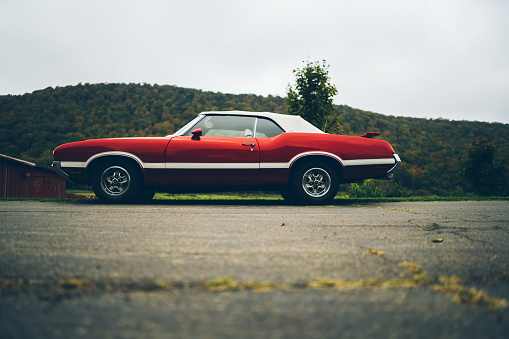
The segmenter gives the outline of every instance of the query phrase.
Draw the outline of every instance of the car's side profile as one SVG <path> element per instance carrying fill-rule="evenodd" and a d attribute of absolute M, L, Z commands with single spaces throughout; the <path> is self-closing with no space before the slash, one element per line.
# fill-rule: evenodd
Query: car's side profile
<path fill-rule="evenodd" d="M 227 111 L 223 112 L 203 112 L 174 134 L 165 137 L 98 139 L 63 144 L 55 149 L 53 167 L 56 172 L 72 182 L 91 184 L 98 198 L 107 202 L 130 202 L 151 199 L 155 191 L 172 192 L 226 191 L 245 190 L 277 190 L 290 202 L 310 204 L 320 204 L 330 202 L 336 194 L 340 183 L 358 181 L 370 178 L 388 178 L 401 161 L 388 142 L 371 138 L 379 133 L 369 133 L 361 137 L 328 134 L 321 131 L 298 116 L 260 112 Z"/>

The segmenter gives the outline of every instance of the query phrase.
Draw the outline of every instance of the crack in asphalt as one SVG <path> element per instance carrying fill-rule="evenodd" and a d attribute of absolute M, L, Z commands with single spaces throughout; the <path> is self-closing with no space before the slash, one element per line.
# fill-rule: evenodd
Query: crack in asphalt
<path fill-rule="evenodd" d="M 247 290 L 257 292 L 265 292 L 278 290 L 289 291 L 316 289 L 334 291 L 374 288 L 431 288 L 433 292 L 446 295 L 459 304 L 493 310 L 508 307 L 508 302 L 504 299 L 491 297 L 481 290 L 467 287 L 460 284 L 479 281 L 488 282 L 505 282 L 509 280 L 509 272 L 493 277 L 477 277 L 465 279 L 457 277 L 430 277 L 427 272 L 422 270 L 418 264 L 410 262 L 398 262 L 385 256 L 384 252 L 367 248 L 364 253 L 375 256 L 386 262 L 396 264 L 406 270 L 396 279 L 385 280 L 379 279 L 345 280 L 327 280 L 327 279 L 289 283 L 253 282 L 237 282 L 228 277 L 207 281 L 194 281 L 166 282 L 157 280 L 125 281 L 99 281 L 95 282 L 82 278 L 63 278 L 57 281 L 48 279 L 44 280 L 16 279 L 0 279 L 0 296 L 9 296 L 31 295 L 37 298 L 42 302 L 49 302 L 51 308 L 66 300 L 90 295 L 99 297 L 104 294 L 142 292 L 147 293 L 162 292 L 174 290 L 201 290 L 217 292 Z"/>

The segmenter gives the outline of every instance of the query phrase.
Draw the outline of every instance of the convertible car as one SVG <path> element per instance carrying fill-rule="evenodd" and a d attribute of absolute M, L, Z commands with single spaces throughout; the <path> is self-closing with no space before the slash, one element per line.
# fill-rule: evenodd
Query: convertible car
<path fill-rule="evenodd" d="M 226 111 L 202 112 L 194 119 L 172 135 L 161 137 L 98 139 L 74 142 L 58 146 L 54 151 L 53 170 L 66 179 L 78 183 L 90 184 L 98 198 L 106 202 L 124 203 L 150 200 L 156 191 L 172 193 L 253 190 L 279 191 L 283 197 L 291 203 L 308 204 L 322 204 L 330 202 L 336 195 L 340 183 L 361 181 L 368 178 L 389 179 L 401 160 L 387 141 L 372 139 L 380 133 L 367 133 L 361 137 L 327 134 L 298 116 L 261 112 Z"/>

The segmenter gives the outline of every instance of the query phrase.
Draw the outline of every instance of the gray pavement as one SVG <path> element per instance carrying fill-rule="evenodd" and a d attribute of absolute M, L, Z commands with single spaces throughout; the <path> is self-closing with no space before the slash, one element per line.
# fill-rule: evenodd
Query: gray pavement
<path fill-rule="evenodd" d="M 147 205 L 107 205 L 92 203 L 18 202 L 2 201 L 0 208 L 0 338 L 104 337 L 121 338 L 213 337 L 270 337 L 277 338 L 312 337 L 477 338 L 482 337 L 505 338 L 509 332 L 509 308 L 504 306 L 509 299 L 509 202 L 478 202 L 378 203 L 313 207 L 287 206 L 279 203 L 218 205 L 163 202 Z M 211 280 L 228 278 L 217 288 L 212 288 Z"/>

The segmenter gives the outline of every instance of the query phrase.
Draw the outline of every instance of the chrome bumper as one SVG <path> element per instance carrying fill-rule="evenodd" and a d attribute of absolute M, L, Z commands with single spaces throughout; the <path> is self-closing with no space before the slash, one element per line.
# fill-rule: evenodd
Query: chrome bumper
<path fill-rule="evenodd" d="M 400 156 L 399 158 L 398 154 L 393 154 L 395 161 L 395 162 L 394 166 L 390 169 L 389 170 L 386 175 L 386 179 L 393 179 L 391 178 L 395 175 L 393 173 L 398 166 L 400 165 L 401 161 Z"/>
<path fill-rule="evenodd" d="M 61 169 L 61 165 L 60 161 L 53 161 L 51 167 L 55 173 L 66 180 L 69 180 L 69 175 Z"/>

